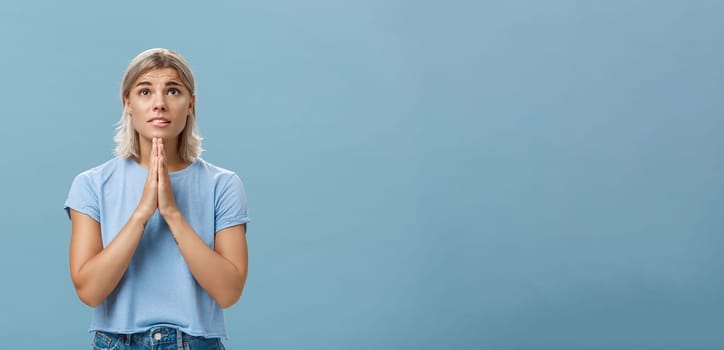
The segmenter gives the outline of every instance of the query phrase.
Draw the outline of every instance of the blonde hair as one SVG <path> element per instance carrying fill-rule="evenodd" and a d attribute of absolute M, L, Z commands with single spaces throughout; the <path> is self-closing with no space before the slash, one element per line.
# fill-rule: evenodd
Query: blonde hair
<path fill-rule="evenodd" d="M 153 69 L 174 68 L 178 73 L 184 86 L 188 89 L 191 95 L 195 97 L 195 86 L 193 74 L 188 64 L 182 56 L 176 52 L 168 49 L 154 48 L 142 52 L 131 61 L 123 77 L 121 89 L 121 100 L 123 107 L 123 111 L 117 126 L 114 139 L 116 143 L 115 154 L 120 157 L 127 159 L 140 157 L 138 132 L 133 128 L 132 119 L 126 108 L 125 102 L 128 97 L 133 84 L 140 76 Z M 187 118 L 185 127 L 179 136 L 178 145 L 178 152 L 182 161 L 191 162 L 197 158 L 203 150 L 201 145 L 202 141 L 197 129 L 194 103 Z"/>

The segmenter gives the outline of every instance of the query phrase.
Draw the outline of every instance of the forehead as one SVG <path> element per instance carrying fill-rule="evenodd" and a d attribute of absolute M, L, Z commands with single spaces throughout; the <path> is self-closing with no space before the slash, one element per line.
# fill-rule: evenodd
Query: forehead
<path fill-rule="evenodd" d="M 161 83 L 172 80 L 180 82 L 181 80 L 177 70 L 173 68 L 160 68 L 158 69 L 152 69 L 140 75 L 136 80 L 134 85 L 144 81 L 146 82 L 155 83 L 153 82 Z"/>

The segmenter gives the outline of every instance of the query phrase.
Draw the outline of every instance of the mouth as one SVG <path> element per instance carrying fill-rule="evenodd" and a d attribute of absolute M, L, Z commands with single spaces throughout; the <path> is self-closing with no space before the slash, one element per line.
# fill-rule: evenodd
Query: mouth
<path fill-rule="evenodd" d="M 170 124 L 170 120 L 167 119 L 162 117 L 155 117 L 150 119 L 146 122 L 154 126 L 158 126 L 161 127 L 166 126 Z"/>

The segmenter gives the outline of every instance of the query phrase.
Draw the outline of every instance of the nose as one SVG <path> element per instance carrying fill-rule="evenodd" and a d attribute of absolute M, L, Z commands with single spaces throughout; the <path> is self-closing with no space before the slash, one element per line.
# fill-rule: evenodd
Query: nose
<path fill-rule="evenodd" d="M 155 100 L 154 99 L 153 110 L 156 112 L 165 111 L 166 109 L 164 96 L 159 94 L 157 94 Z"/>

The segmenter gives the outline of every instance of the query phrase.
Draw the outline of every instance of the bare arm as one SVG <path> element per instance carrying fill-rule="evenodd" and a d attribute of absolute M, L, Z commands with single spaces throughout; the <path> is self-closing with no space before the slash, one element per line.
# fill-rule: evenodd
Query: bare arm
<path fill-rule="evenodd" d="M 236 225 L 217 232 L 215 236 L 215 248 L 212 250 L 198 235 L 179 212 L 175 212 L 164 217 L 192 274 L 201 287 L 223 308 L 230 307 L 240 299 L 246 279 L 248 257 L 245 233 L 245 225 Z"/>
<path fill-rule="evenodd" d="M 167 223 L 192 274 L 201 287 L 223 308 L 230 307 L 240 299 L 246 279 L 248 258 L 245 225 L 237 225 L 221 230 L 215 234 L 214 249 L 210 248 L 198 235 L 188 223 L 176 206 L 170 179 L 168 172 L 162 139 L 156 147 L 159 151 L 158 170 L 158 210 Z"/>
<path fill-rule="evenodd" d="M 92 307 L 98 306 L 112 292 L 123 276 L 137 247 L 143 233 L 145 224 L 156 210 L 158 203 L 157 160 L 155 156 L 151 159 L 151 165 L 142 196 L 138 206 L 125 225 L 111 242 L 103 249 L 100 223 L 86 215 L 71 209 L 72 234 L 70 246 L 70 271 L 72 280 L 79 298 L 86 304 Z M 152 154 L 156 153 L 156 147 L 152 147 Z"/>
<path fill-rule="evenodd" d="M 92 307 L 98 306 L 112 291 L 121 279 L 127 268 L 143 233 L 143 221 L 136 217 L 132 217 L 109 245 L 104 249 L 102 245 L 100 224 L 89 216 L 71 209 L 72 233 L 70 248 L 70 269 L 71 277 L 79 297 L 84 303 Z"/>

